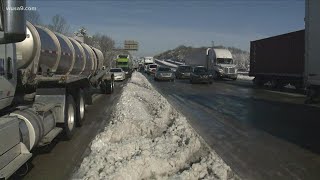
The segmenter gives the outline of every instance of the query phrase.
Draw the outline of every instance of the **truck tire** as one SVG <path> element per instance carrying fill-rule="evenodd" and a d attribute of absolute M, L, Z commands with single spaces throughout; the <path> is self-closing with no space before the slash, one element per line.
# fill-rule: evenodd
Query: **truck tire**
<path fill-rule="evenodd" d="M 318 92 L 319 90 L 314 87 L 310 86 L 312 87 L 308 87 L 307 92 L 307 99 L 305 100 L 305 104 L 310 104 L 317 103 L 316 100 L 316 99 L 319 95 Z"/>
<path fill-rule="evenodd" d="M 105 93 L 108 94 L 112 94 L 114 90 L 114 82 L 113 78 L 110 80 L 105 80 L 106 86 Z"/>
<path fill-rule="evenodd" d="M 271 82 L 271 88 L 274 89 L 282 89 L 284 85 L 281 81 L 281 80 L 276 79 L 272 79 Z"/>
<path fill-rule="evenodd" d="M 253 84 L 256 86 L 261 87 L 264 85 L 264 81 L 257 77 L 256 76 L 253 80 Z"/>
<path fill-rule="evenodd" d="M 68 95 L 66 99 L 64 117 L 64 131 L 66 139 L 69 140 L 71 139 L 74 133 L 76 121 L 76 108 L 74 100 L 72 96 L 70 95 Z"/>
<path fill-rule="evenodd" d="M 81 127 L 83 123 L 85 112 L 85 95 L 83 90 L 81 89 L 80 89 L 77 96 L 76 101 L 75 99 L 76 105 L 76 125 L 79 127 Z"/>

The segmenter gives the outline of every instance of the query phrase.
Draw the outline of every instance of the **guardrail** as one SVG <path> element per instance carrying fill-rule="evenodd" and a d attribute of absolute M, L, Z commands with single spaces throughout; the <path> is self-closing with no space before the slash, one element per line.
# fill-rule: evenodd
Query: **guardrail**
<path fill-rule="evenodd" d="M 171 60 L 164 60 L 167 62 L 177 65 L 185 65 L 185 63 L 183 63 Z"/>
<path fill-rule="evenodd" d="M 160 65 L 166 66 L 172 68 L 176 68 L 179 66 L 168 62 L 155 59 L 155 62 Z"/>

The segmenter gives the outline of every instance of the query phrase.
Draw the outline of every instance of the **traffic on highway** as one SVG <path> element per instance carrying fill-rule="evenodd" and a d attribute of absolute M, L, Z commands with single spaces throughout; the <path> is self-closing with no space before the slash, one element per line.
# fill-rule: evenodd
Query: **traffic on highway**
<path fill-rule="evenodd" d="M 299 0 L 294 2 L 261 0 L 257 1 L 177 1 L 133 2 L 128 0 L 120 1 L 59 1 L 1 0 L 0 6 L 0 179 L 19 180 L 88 179 L 92 180 L 117 179 L 125 180 L 160 179 L 283 180 L 320 179 L 320 117 L 320 0 Z"/>

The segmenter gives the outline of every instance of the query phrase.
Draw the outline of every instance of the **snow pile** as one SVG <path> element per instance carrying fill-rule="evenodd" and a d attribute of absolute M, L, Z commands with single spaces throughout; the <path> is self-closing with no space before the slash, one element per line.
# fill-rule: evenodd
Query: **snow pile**
<path fill-rule="evenodd" d="M 250 81 L 254 79 L 254 77 L 251 77 L 247 75 L 244 75 L 238 74 L 237 79 L 246 80 L 250 80 Z"/>
<path fill-rule="evenodd" d="M 92 143 L 90 154 L 83 161 L 80 168 L 73 174 L 73 179 L 168 179 L 239 179 L 216 153 L 210 149 L 200 137 L 195 132 L 187 122 L 186 118 L 177 112 L 167 101 L 167 100 L 156 91 L 142 74 L 135 72 L 132 76 L 130 82 L 126 85 L 114 112 L 110 124 L 106 127 L 104 131 L 97 136 Z"/>

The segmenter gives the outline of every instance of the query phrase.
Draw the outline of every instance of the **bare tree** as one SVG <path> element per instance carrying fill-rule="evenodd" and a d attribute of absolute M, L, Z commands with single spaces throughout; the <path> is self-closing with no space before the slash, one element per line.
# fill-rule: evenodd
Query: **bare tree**
<path fill-rule="evenodd" d="M 110 37 L 106 35 L 102 35 L 99 33 L 96 34 L 92 36 L 85 36 L 85 43 L 86 43 L 90 45 L 100 49 L 103 52 L 105 52 L 109 50 L 114 49 L 115 44 L 114 40 Z"/>
<path fill-rule="evenodd" d="M 67 22 L 65 18 L 60 15 L 56 14 L 58 15 L 53 16 L 52 18 L 52 22 L 47 27 L 53 31 L 58 32 L 62 34 L 66 34 L 65 35 L 69 34 L 69 31 L 70 27 Z"/>
<path fill-rule="evenodd" d="M 41 24 L 41 20 L 40 15 L 38 11 L 26 11 L 26 20 L 32 23 L 32 24 L 39 25 Z"/>
<path fill-rule="evenodd" d="M 107 35 L 105 35 L 98 33 L 92 36 L 88 35 L 86 28 L 82 27 L 74 34 L 78 35 L 81 34 L 84 38 L 84 42 L 89 45 L 99 49 L 102 51 L 105 59 L 104 64 L 106 66 L 111 66 L 115 56 L 116 56 L 115 47 L 115 42 L 112 38 Z"/>

